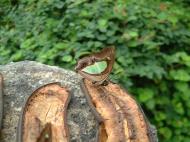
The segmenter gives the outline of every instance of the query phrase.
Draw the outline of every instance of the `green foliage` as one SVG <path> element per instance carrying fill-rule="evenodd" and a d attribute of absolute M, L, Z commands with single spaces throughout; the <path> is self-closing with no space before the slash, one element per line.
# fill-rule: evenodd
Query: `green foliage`
<path fill-rule="evenodd" d="M 103 47 L 109 45 L 115 45 L 117 50 L 116 61 L 111 79 L 124 85 L 140 102 L 152 123 L 156 125 L 160 141 L 169 142 L 190 142 L 190 124 L 189 120 L 190 116 L 190 88 L 189 86 L 190 78 L 190 11 L 189 2 L 185 0 L 125 0 L 64 0 L 16 0 L 10 1 L 2 0 L 0 3 L 0 34 L 0 63 L 3 64 L 13 61 L 28 60 L 33 60 L 52 65 L 57 65 L 66 68 L 72 69 L 76 63 L 76 59 L 89 53 L 100 50 Z"/>

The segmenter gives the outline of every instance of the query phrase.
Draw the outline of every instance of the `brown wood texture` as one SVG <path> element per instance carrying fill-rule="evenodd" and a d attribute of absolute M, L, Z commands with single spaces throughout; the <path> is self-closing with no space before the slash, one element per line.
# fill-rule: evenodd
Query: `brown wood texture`
<path fill-rule="evenodd" d="M 97 117 L 100 123 L 97 141 L 100 142 L 152 142 L 156 141 L 151 136 L 150 131 L 150 127 L 148 122 L 146 119 L 142 110 L 133 97 L 130 95 L 123 89 L 118 85 L 110 82 L 105 86 L 101 86 L 103 85 L 96 86 L 86 79 L 83 79 L 82 88 L 88 99 L 90 105 L 93 111 Z"/>
<path fill-rule="evenodd" d="M 21 126 L 20 125 L 21 142 L 69 142 L 69 133 L 68 128 L 66 122 L 66 113 L 68 104 L 70 99 L 70 95 L 67 89 L 60 86 L 60 85 L 56 83 L 52 83 L 41 87 L 34 92 L 29 98 L 27 101 L 23 112 Z"/>
<path fill-rule="evenodd" d="M 42 131 L 40 136 L 38 137 L 37 142 L 52 142 L 52 128 L 51 123 L 47 123 L 45 126 L 45 127 Z"/>

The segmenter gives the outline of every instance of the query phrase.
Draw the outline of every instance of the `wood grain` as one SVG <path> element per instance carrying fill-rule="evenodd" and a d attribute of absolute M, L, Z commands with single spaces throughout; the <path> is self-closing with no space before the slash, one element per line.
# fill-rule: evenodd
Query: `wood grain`
<path fill-rule="evenodd" d="M 21 142 L 51 142 L 63 142 L 69 142 L 69 132 L 66 121 L 66 113 L 68 104 L 70 100 L 70 94 L 66 88 L 60 86 L 60 85 L 56 83 L 52 83 L 41 87 L 34 92 L 28 99 L 26 103 L 25 107 L 23 111 L 22 120 L 20 126 L 20 134 L 19 134 Z M 48 132 L 48 138 L 42 138 L 46 136 L 43 132 Z"/>
<path fill-rule="evenodd" d="M 103 86 L 102 85 L 98 86 L 94 86 L 91 82 L 84 78 L 81 86 L 88 99 L 90 106 L 97 117 L 100 124 L 99 127 L 97 139 L 97 142 L 156 142 L 157 140 L 152 137 L 151 136 L 150 127 L 148 121 L 144 115 L 143 111 L 133 97 L 130 95 L 123 89 L 118 85 L 110 82 L 107 85 Z"/>

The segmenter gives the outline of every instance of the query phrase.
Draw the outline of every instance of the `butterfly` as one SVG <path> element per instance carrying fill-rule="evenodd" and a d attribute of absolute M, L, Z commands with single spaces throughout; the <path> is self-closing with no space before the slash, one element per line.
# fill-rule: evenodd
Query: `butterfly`
<path fill-rule="evenodd" d="M 106 47 L 108 48 L 103 48 L 100 52 L 94 53 L 88 56 L 82 58 L 78 60 L 77 64 L 75 68 L 75 69 L 80 75 L 98 85 L 102 84 L 105 82 L 109 75 L 112 70 L 115 58 L 115 48 L 113 47 Z"/>

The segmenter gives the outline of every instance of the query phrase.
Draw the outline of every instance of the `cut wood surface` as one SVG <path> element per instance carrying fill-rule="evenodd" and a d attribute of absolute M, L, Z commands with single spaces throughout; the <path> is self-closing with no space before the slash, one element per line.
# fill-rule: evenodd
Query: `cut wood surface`
<path fill-rule="evenodd" d="M 52 138 L 52 127 L 51 123 L 47 123 L 45 126 L 45 127 L 42 131 L 40 135 L 37 140 L 37 142 L 52 142 L 53 141 Z"/>
<path fill-rule="evenodd" d="M 35 91 L 29 98 L 26 103 L 24 110 L 23 109 L 22 124 L 20 129 L 21 133 L 21 141 L 18 142 L 69 142 L 69 132 L 67 127 L 66 118 L 66 114 L 68 103 L 70 99 L 70 95 L 68 91 L 67 90 L 56 83 L 53 83 L 43 86 Z"/>
<path fill-rule="evenodd" d="M 96 136 L 96 129 L 98 124 L 86 100 L 85 96 L 81 90 L 80 85 L 81 77 L 73 71 L 65 70 L 65 69 L 54 66 L 45 65 L 37 62 L 31 61 L 24 61 L 20 62 L 12 63 L 5 65 L 0 65 L 0 72 L 3 76 L 3 106 L 4 104 L 2 127 L 1 132 L 2 136 L 0 142 L 16 142 L 16 138 L 18 129 L 16 129 L 21 113 L 26 101 L 31 94 L 37 89 L 42 86 L 54 82 L 60 82 L 62 86 L 68 88 L 69 92 L 72 97 L 68 107 L 67 114 L 67 123 L 70 133 L 70 142 L 95 142 Z M 45 126 L 44 124 L 42 130 Z"/>
<path fill-rule="evenodd" d="M 16 129 L 23 108 L 26 106 L 25 103 L 27 99 L 30 102 L 28 98 L 35 90 L 41 86 L 43 86 L 52 82 L 60 82 L 61 86 L 56 88 L 63 86 L 69 89 L 69 92 L 72 97 L 68 107 L 67 116 L 67 124 L 69 128 L 69 136 L 70 142 L 97 142 L 98 138 L 95 133 L 99 132 L 100 140 L 104 142 L 108 139 L 108 135 L 116 136 L 118 134 L 112 134 L 107 131 L 110 126 L 105 125 L 104 120 L 101 113 L 98 112 L 97 109 L 91 100 L 92 96 L 84 94 L 80 87 L 81 77 L 75 73 L 71 71 L 65 70 L 54 66 L 50 66 L 35 62 L 31 61 L 21 61 L 23 62 L 11 63 L 6 65 L 0 66 L 0 72 L 3 76 L 3 106 L 4 104 L 2 127 L 1 131 L 2 137 L 0 140 L 2 142 L 16 142 L 17 132 L 22 130 Z M 40 124 L 40 132 L 38 134 L 35 139 L 38 139 L 38 141 L 51 141 L 51 139 L 47 139 L 47 137 L 52 137 L 51 130 L 55 124 L 49 121 L 44 121 L 45 112 L 47 112 L 49 104 L 53 104 L 52 108 L 49 113 L 53 115 L 54 109 L 54 105 L 60 106 L 60 103 L 65 103 L 56 97 L 48 98 L 51 96 L 45 97 L 44 102 L 39 101 L 44 97 L 38 92 L 38 97 L 32 97 L 31 101 L 33 105 L 28 106 L 28 110 L 30 110 L 28 115 L 37 116 L 37 119 L 32 121 L 32 119 L 27 120 L 33 122 L 37 121 L 37 124 Z M 127 121 L 123 116 L 121 112 L 125 112 L 119 110 L 119 108 L 116 109 L 114 104 L 116 101 L 114 97 L 108 97 L 108 99 L 104 99 L 109 101 L 113 104 L 112 107 L 117 110 L 113 113 L 122 115 L 114 119 L 118 121 L 124 119 L 125 127 Z M 37 112 L 33 111 L 35 104 L 43 104 L 45 107 L 37 107 Z M 123 136 L 127 137 L 123 130 L 119 133 Z M 123 123 L 117 122 L 120 126 L 115 127 L 118 129 Z M 112 116 L 114 115 L 108 112 L 107 116 Z M 42 111 L 42 114 L 36 115 L 40 111 Z M 105 122 L 108 119 L 110 118 L 105 117 Z M 50 99 L 54 100 L 52 102 L 48 101 Z M 91 108 L 95 108 L 92 113 Z M 47 114 L 48 118 L 47 120 L 51 120 Z M 110 125 L 112 121 L 108 121 Z M 61 116 L 57 119 L 62 119 Z M 64 111 L 63 113 L 58 113 L 64 115 Z M 107 83 L 111 86 L 110 82 Z M 112 125 L 115 125 L 113 121 Z M 131 127 L 135 127 L 132 124 Z M 134 134 L 128 134 L 133 136 Z M 33 129 L 33 125 L 32 126 L 31 130 Z M 142 111 L 139 109 L 140 113 Z M 34 126 L 38 128 L 39 126 Z M 100 92 L 102 91 L 100 88 Z M 105 95 L 101 95 L 102 97 Z M 115 132 L 115 130 L 111 130 Z M 60 96 L 64 97 L 63 95 Z"/>
<path fill-rule="evenodd" d="M 98 113 L 96 114 L 95 114 L 100 122 L 97 142 L 151 142 L 158 141 L 152 137 L 150 128 L 149 124 L 144 115 L 141 108 L 140 108 L 135 100 L 125 91 L 118 85 L 110 82 L 105 86 L 95 86 L 89 81 L 85 79 L 84 78 L 82 88 L 87 96 L 88 101 L 92 101 L 93 102 L 89 102 L 94 113 Z"/>

